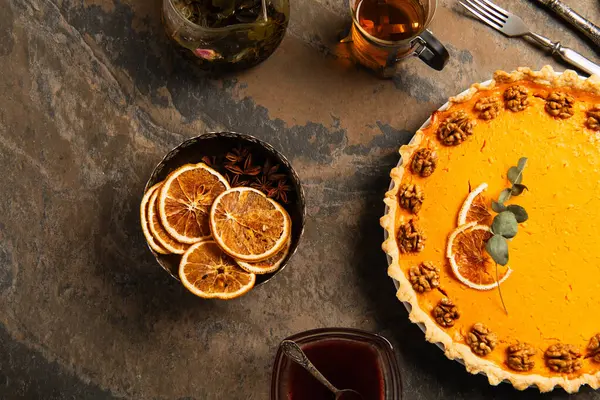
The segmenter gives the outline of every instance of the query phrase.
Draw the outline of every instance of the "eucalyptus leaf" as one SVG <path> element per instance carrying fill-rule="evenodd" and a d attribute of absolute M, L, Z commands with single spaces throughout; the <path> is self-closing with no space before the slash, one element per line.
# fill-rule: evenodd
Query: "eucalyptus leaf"
<path fill-rule="evenodd" d="M 510 190 L 512 195 L 514 196 L 518 196 L 522 194 L 524 190 L 528 190 L 528 187 L 522 184 L 514 184 L 512 188 L 508 190 Z"/>
<path fill-rule="evenodd" d="M 513 184 L 518 184 L 522 183 L 523 178 L 522 173 L 522 169 L 521 171 L 518 167 L 514 167 L 514 166 L 509 168 L 507 175 L 508 180 Z"/>
<path fill-rule="evenodd" d="M 506 201 L 510 198 L 511 194 L 511 189 L 510 188 L 504 189 L 500 194 L 497 202 L 503 205 L 505 201 Z"/>
<path fill-rule="evenodd" d="M 528 220 L 528 214 L 525 209 L 521 206 L 512 204 L 507 207 L 506 207 L 509 212 L 513 213 L 518 223 L 520 223 L 524 222 Z"/>
<path fill-rule="evenodd" d="M 523 157 L 519 159 L 517 167 L 521 172 L 523 171 L 527 163 L 528 159 L 525 157 Z"/>
<path fill-rule="evenodd" d="M 506 238 L 512 238 L 517 235 L 518 228 L 518 224 L 517 220 L 515 216 L 512 212 L 508 211 L 504 211 L 495 216 L 491 226 L 492 232 L 496 235 L 500 235 Z"/>
<path fill-rule="evenodd" d="M 509 259 L 508 248 L 508 244 L 506 240 L 503 236 L 496 234 L 489 239 L 486 244 L 486 250 L 488 253 L 496 263 L 504 266 L 507 265 Z"/>
<path fill-rule="evenodd" d="M 498 213 L 502 212 L 506 210 L 506 206 L 504 206 L 504 204 L 492 200 L 492 210 L 497 213 Z"/>

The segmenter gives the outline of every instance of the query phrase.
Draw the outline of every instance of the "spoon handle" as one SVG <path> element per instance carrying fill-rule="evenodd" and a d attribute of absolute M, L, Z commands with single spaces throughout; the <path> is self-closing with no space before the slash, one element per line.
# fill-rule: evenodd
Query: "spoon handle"
<path fill-rule="evenodd" d="M 292 360 L 304 368 L 314 377 L 321 383 L 328 388 L 331 392 L 336 393 L 338 392 L 338 389 L 331 384 L 315 367 L 310 361 L 302 350 L 296 342 L 288 340 L 284 340 L 281 345 L 282 351 Z"/>
<path fill-rule="evenodd" d="M 600 46 L 600 28 L 570 8 L 559 0 L 537 0 L 537 2 L 541 3 L 557 14 L 587 36 L 598 46 Z"/>

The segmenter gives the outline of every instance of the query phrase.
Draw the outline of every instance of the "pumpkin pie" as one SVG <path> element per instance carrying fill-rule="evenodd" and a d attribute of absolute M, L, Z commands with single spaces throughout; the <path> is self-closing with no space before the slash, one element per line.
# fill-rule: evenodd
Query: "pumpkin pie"
<path fill-rule="evenodd" d="M 544 392 L 559 386 L 572 393 L 586 384 L 596 389 L 600 387 L 600 247 L 598 239 L 600 229 L 600 77 L 583 79 L 574 72 L 555 73 L 550 66 L 539 71 L 521 68 L 511 73 L 497 71 L 491 82 L 474 85 L 431 116 L 429 123 L 417 132 L 410 144 L 400 147 L 401 164 L 391 171 L 392 187 L 385 195 L 386 213 L 380 221 L 388 236 L 382 247 L 391 259 L 388 273 L 398 284 L 397 298 L 410 306 L 410 320 L 424 327 L 427 341 L 441 344 L 449 358 L 462 360 L 470 373 L 484 373 L 492 386 L 508 380 L 517 390 L 535 386 Z"/>

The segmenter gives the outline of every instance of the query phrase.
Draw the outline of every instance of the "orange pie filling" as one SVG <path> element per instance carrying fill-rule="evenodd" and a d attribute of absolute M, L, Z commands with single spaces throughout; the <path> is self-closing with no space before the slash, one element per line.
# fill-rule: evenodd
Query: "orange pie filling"
<path fill-rule="evenodd" d="M 476 356 L 490 361 L 509 373 L 571 379 L 600 372 L 600 317 L 600 130 L 599 111 L 600 96 L 579 89 L 551 87 L 525 80 L 497 84 L 489 90 L 479 90 L 466 102 L 452 104 L 448 110 L 434 113 L 430 125 L 421 131 L 420 143 L 403 162 L 403 172 L 397 197 L 398 204 L 394 223 L 400 268 L 413 287 L 419 306 L 454 342 L 468 345 Z M 502 190 L 508 187 L 507 171 L 522 157 L 528 157 L 528 163 L 523 172 L 523 183 L 528 188 L 520 196 L 511 198 L 506 204 L 518 203 L 528 211 L 529 219 L 518 225 L 518 234 L 509 243 L 509 267 L 512 273 L 498 287 L 490 290 L 476 290 L 459 281 L 453 272 L 446 253 L 450 234 L 457 228 L 457 216 L 469 192 L 485 182 L 487 186 L 475 203 L 488 226 L 495 214 L 491 208 L 491 199 L 497 199 Z M 494 263 L 489 259 L 481 271 L 470 271 L 495 281 Z M 491 234 L 483 229 L 477 233 L 479 240 L 488 240 Z M 501 279 L 507 269 L 500 266 Z"/>

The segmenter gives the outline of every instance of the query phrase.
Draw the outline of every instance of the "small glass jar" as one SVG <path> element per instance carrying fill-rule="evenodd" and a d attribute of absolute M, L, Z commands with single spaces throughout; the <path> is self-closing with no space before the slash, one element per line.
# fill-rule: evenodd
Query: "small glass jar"
<path fill-rule="evenodd" d="M 367 400 L 401 400 L 402 396 L 401 378 L 393 347 L 387 339 L 376 334 L 349 328 L 326 328 L 303 332 L 287 338 L 298 343 L 316 368 L 338 389 L 355 389 Z M 276 356 L 272 375 L 271 392 L 271 400 L 306 399 L 316 400 L 333 398 L 331 393 L 306 371 L 291 361 L 278 349 Z"/>
<path fill-rule="evenodd" d="M 163 24 L 167 34 L 184 54 L 191 57 L 201 69 L 213 71 L 228 71 L 249 68 L 265 60 L 277 49 L 285 34 L 289 21 L 289 0 L 266 0 L 266 19 L 261 16 L 254 22 L 234 24 L 222 27 L 212 28 L 201 26 L 187 19 L 174 5 L 174 0 L 163 0 L 162 13 Z"/>

